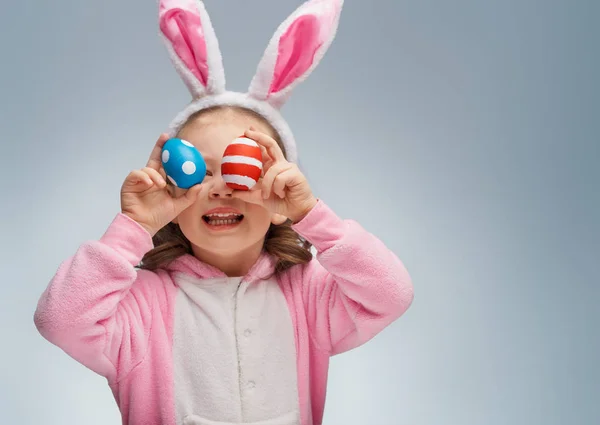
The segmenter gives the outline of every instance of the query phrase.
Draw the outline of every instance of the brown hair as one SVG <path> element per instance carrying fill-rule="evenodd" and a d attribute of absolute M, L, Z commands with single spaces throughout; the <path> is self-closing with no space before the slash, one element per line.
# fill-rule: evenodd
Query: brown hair
<path fill-rule="evenodd" d="M 264 243 L 263 250 L 272 255 L 276 260 L 274 273 L 278 274 L 297 264 L 306 264 L 312 259 L 311 244 L 295 232 L 291 227 L 292 222 L 288 220 L 282 224 L 278 225 L 271 224 L 266 234 Z M 153 270 L 161 268 L 182 255 L 189 254 L 193 255 L 190 241 L 185 236 L 178 225 L 170 222 L 153 236 L 154 248 L 145 254 L 139 266 L 140 269 Z M 197 112 L 190 116 L 187 122 L 209 114 L 216 114 L 220 118 L 234 114 L 246 115 L 262 121 L 270 127 L 273 137 L 277 142 L 286 157 L 286 151 L 276 130 L 259 114 L 243 107 L 218 105 Z"/>

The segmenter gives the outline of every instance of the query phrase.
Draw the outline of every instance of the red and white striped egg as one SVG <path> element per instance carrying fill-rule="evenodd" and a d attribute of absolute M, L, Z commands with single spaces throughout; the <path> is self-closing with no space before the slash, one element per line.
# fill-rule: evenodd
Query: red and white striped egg
<path fill-rule="evenodd" d="M 241 136 L 229 144 L 225 150 L 222 158 L 221 167 L 221 171 L 222 177 L 228 187 L 237 190 L 250 190 L 258 181 L 261 175 L 263 166 L 262 161 L 262 153 L 260 147 L 254 140 Z"/>

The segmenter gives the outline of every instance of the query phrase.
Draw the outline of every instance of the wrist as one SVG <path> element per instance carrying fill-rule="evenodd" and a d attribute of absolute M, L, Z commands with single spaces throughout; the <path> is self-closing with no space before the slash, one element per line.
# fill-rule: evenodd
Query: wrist
<path fill-rule="evenodd" d="M 308 202 L 307 200 L 306 206 L 300 210 L 298 214 L 294 217 L 290 217 L 291 221 L 292 219 L 293 224 L 295 224 L 303 220 L 312 210 L 316 205 L 318 203 L 318 199 L 316 197 L 312 197 Z"/>
<path fill-rule="evenodd" d="M 155 230 L 150 226 L 137 220 L 137 219 L 128 213 L 122 211 L 121 213 L 136 223 L 141 227 L 152 237 L 158 232 Z"/>

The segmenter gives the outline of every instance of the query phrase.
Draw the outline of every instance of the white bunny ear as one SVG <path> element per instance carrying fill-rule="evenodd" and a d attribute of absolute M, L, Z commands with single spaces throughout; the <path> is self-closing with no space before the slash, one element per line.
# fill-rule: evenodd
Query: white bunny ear
<path fill-rule="evenodd" d="M 258 66 L 257 71 L 249 87 L 248 94 L 257 99 L 266 101 L 276 108 L 280 108 L 288 99 L 293 89 L 301 82 L 307 78 L 320 61 L 332 42 L 335 36 L 343 3 L 343 0 L 309 0 L 304 3 L 281 24 L 270 41 Z"/>
<path fill-rule="evenodd" d="M 202 0 L 159 0 L 159 22 L 161 35 L 165 43 L 174 66 L 195 99 L 208 95 L 218 94 L 225 91 L 225 78 L 221 55 L 217 39 Z"/>

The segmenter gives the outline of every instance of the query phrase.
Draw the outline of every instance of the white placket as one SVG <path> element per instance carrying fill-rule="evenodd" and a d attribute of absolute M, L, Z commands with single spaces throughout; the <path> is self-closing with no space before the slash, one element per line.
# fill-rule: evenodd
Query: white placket
<path fill-rule="evenodd" d="M 252 423 L 258 425 L 299 425 L 298 406 L 296 356 L 293 326 L 285 298 L 276 281 L 257 281 L 250 283 L 239 278 L 213 279 L 200 280 L 182 276 L 177 280 L 181 291 L 177 298 L 175 315 L 174 356 L 175 393 L 178 423 L 203 424 L 218 421 L 225 424 Z"/>
<path fill-rule="evenodd" d="M 251 283 L 242 281 L 236 293 L 236 304 L 234 317 L 238 355 L 240 384 L 240 395 L 243 421 L 248 422 L 260 421 L 268 418 L 293 417 L 298 408 L 297 393 L 296 358 L 293 327 L 286 302 L 280 289 L 275 281 L 259 281 Z M 283 421 L 286 425 L 296 423 Z"/>

